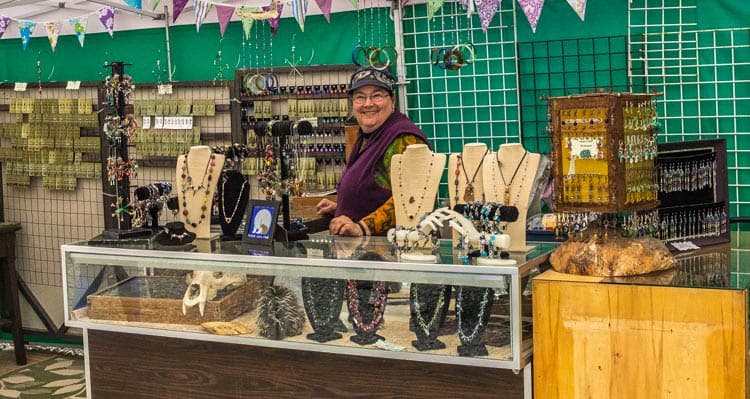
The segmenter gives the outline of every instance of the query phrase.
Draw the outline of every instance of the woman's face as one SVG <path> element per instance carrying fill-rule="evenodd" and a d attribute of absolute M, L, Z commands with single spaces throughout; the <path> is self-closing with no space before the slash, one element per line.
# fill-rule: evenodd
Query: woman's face
<path fill-rule="evenodd" d="M 365 86 L 356 90 L 352 95 L 353 113 L 363 133 L 370 133 L 378 129 L 388 118 L 394 110 L 394 100 L 387 91 L 377 86 Z"/>

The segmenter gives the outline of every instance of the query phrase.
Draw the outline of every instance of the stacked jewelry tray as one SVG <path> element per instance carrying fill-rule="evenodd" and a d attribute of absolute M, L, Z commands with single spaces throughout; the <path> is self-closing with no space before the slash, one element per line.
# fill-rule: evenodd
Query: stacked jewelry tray
<path fill-rule="evenodd" d="M 654 159 L 656 155 L 656 138 L 653 123 L 656 117 L 654 98 L 658 93 L 597 93 L 548 98 L 549 128 L 552 135 L 556 211 L 583 211 L 611 213 L 654 209 L 658 204 L 657 186 Z"/>
<path fill-rule="evenodd" d="M 728 209 L 729 204 L 727 174 L 726 143 L 724 139 L 713 139 L 664 143 L 658 144 L 658 152 L 655 165 L 658 177 L 660 206 L 658 210 L 660 229 L 659 238 L 668 243 L 688 241 L 701 247 L 730 241 Z"/>

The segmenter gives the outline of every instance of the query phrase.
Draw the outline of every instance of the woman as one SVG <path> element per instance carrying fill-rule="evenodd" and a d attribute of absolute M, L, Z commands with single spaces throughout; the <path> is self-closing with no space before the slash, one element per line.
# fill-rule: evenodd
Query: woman
<path fill-rule="evenodd" d="M 351 77 L 349 93 L 351 99 L 353 114 L 360 127 L 358 137 L 338 186 L 337 202 L 324 199 L 317 204 L 318 215 L 331 214 L 335 216 L 329 224 L 330 233 L 347 236 L 384 235 L 395 223 L 394 209 L 390 181 L 390 162 L 393 155 L 402 153 L 409 144 L 428 143 L 424 133 L 404 115 L 395 109 L 395 80 L 387 70 L 379 70 L 370 67 L 357 70 Z"/>

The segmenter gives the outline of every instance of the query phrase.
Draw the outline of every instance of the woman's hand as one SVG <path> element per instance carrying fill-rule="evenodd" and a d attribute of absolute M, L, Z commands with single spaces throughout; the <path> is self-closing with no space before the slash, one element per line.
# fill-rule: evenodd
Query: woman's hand
<path fill-rule="evenodd" d="M 363 235 L 363 229 L 355 222 L 351 220 L 348 216 L 343 215 L 332 219 L 329 225 L 329 230 L 331 234 L 336 235 L 358 237 Z"/>
<path fill-rule="evenodd" d="M 330 200 L 324 197 L 316 206 L 316 211 L 319 216 L 322 216 L 327 214 L 331 215 L 335 213 L 337 207 L 337 203 Z"/>

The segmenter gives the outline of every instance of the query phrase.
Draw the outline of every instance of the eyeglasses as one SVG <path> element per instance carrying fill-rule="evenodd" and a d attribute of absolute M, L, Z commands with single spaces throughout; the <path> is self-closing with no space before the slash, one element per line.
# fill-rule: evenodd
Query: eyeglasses
<path fill-rule="evenodd" d="M 368 98 L 369 98 L 371 102 L 376 103 L 380 103 L 384 101 L 389 95 L 383 92 L 376 92 L 368 96 L 362 93 L 354 94 L 352 98 L 354 104 L 359 104 L 357 105 L 365 104 Z"/>

